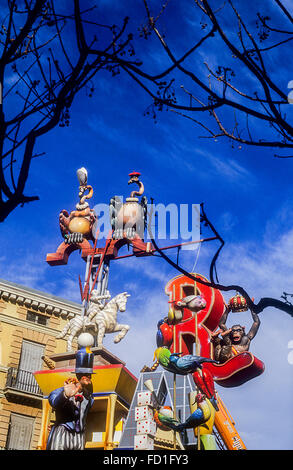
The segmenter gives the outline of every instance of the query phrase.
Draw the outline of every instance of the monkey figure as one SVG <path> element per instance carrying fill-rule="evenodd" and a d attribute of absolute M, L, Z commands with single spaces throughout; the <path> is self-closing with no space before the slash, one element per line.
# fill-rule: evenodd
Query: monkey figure
<path fill-rule="evenodd" d="M 233 325 L 231 328 L 227 329 L 226 323 L 230 307 L 226 306 L 226 310 L 220 320 L 219 326 L 220 330 L 212 334 L 212 340 L 214 347 L 214 358 L 221 363 L 223 363 L 230 359 L 235 355 L 249 350 L 251 340 L 255 337 L 260 325 L 260 321 L 258 316 L 255 312 L 251 311 L 251 315 L 253 320 L 252 326 L 247 334 L 245 332 L 245 327 L 238 324 Z M 222 338 L 218 338 L 221 333 Z"/>

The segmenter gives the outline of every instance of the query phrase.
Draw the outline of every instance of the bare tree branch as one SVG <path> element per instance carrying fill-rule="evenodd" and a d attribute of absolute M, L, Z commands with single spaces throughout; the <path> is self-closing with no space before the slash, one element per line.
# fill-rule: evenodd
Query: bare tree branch
<path fill-rule="evenodd" d="M 293 129 L 289 118 L 291 111 L 286 90 L 284 90 L 283 80 L 278 83 L 267 62 L 265 53 L 275 51 L 290 55 L 288 47 L 293 39 L 293 31 L 267 25 L 269 18 L 258 13 L 255 19 L 256 26 L 251 32 L 246 24 L 252 24 L 253 17 L 245 20 L 241 12 L 241 2 L 237 1 L 227 0 L 220 10 L 222 18 L 224 9 L 229 18 L 229 27 L 221 20 L 218 9 L 214 7 L 215 2 L 211 0 L 195 0 L 194 4 L 207 19 L 207 23 L 199 22 L 198 31 L 193 25 L 194 37 L 200 34 L 202 28 L 211 27 L 211 31 L 192 46 L 186 44 L 186 52 L 177 60 L 175 46 L 168 45 L 168 33 L 162 34 L 156 15 L 152 13 L 148 0 L 144 0 L 148 24 L 143 28 L 147 38 L 152 31 L 163 51 L 170 62 L 160 73 L 155 74 L 133 66 L 124 66 L 130 75 L 154 99 L 153 106 L 159 111 L 169 109 L 206 129 L 211 138 L 224 137 L 245 145 L 288 149 L 292 148 L 293 136 Z M 161 92 L 157 97 L 156 89 L 159 85 L 157 80 L 164 78 L 168 84 L 173 74 L 174 88 L 176 82 L 181 81 L 181 89 L 190 88 L 188 104 L 182 99 L 178 87 L 173 99 L 166 99 Z M 215 40 L 218 48 L 225 49 L 227 64 L 219 64 L 218 70 L 208 65 L 209 47 Z M 254 122 L 267 124 L 264 135 L 257 135 L 252 139 L 248 123 L 252 126 Z M 236 74 L 228 63 L 229 57 L 234 61 L 239 77 L 248 76 L 252 86 L 243 89 L 243 79 L 237 84 Z M 269 28 L 270 34 L 277 34 L 277 40 L 273 40 L 266 48 L 258 43 L 268 39 L 268 35 L 258 30 L 259 24 L 264 30 Z M 275 1 L 276 7 L 285 18 L 284 23 L 289 20 L 292 25 L 292 17 L 281 1 Z M 206 58 L 204 62 L 208 70 L 208 75 L 204 75 L 198 64 L 198 51 Z M 231 128 L 231 113 L 238 112 L 237 127 Z M 195 117 L 196 112 L 212 117 L 211 125 L 208 124 L 208 118 L 204 121 Z M 233 17 L 238 27 L 238 43 L 235 39 L 235 28 L 233 28 Z M 247 136 L 241 135 L 240 126 L 244 122 L 242 129 L 246 129 Z M 199 98 L 202 106 L 193 105 Z M 168 15 L 168 6 L 164 11 L 164 16 Z M 281 38 L 279 34 L 286 34 L 286 38 Z M 188 60 L 193 56 L 193 64 Z M 219 84 L 223 85 L 219 92 Z M 156 117 L 155 108 L 152 113 Z"/>
<path fill-rule="evenodd" d="M 202 214 L 202 221 L 208 224 L 221 243 L 219 248 L 214 256 L 210 265 L 210 281 L 205 281 L 198 277 L 190 273 L 169 258 L 164 251 L 159 248 L 152 233 L 151 226 L 151 222 L 148 223 L 148 230 L 151 242 L 163 259 L 175 269 L 194 281 L 221 291 L 226 292 L 232 291 L 240 293 L 246 300 L 248 308 L 257 314 L 261 313 L 266 308 L 273 307 L 287 313 L 293 318 L 293 305 L 285 299 L 285 302 L 277 299 L 267 297 L 261 298 L 259 302 L 256 305 L 253 300 L 242 286 L 236 285 L 228 285 L 228 286 L 220 284 L 214 280 L 214 276 L 215 264 L 218 258 L 220 252 L 224 245 L 224 242 L 207 217 L 205 211 L 203 211 L 203 204 L 201 204 Z M 151 220 L 152 212 L 150 215 L 150 222 Z"/>
<path fill-rule="evenodd" d="M 134 63 L 131 58 L 134 53 L 132 43 L 132 35 L 126 33 L 128 17 L 121 21 L 121 27 L 101 24 L 97 21 L 86 20 L 83 15 L 92 13 L 93 8 L 82 11 L 79 0 L 73 0 L 73 11 L 65 15 L 57 11 L 59 6 L 54 0 L 34 0 L 23 3 L 22 10 L 15 0 L 7 2 L 6 15 L 2 25 L 4 39 L 0 45 L 0 150 L 1 154 L 0 175 L 0 221 L 4 221 L 9 214 L 18 206 L 38 199 L 38 196 L 24 196 L 25 189 L 29 176 L 32 159 L 45 152 L 34 152 L 35 144 L 40 137 L 49 132 L 57 126 L 61 127 L 69 124 L 69 111 L 76 96 L 95 76 L 101 70 L 109 70 L 111 74 L 116 74 L 121 64 L 120 58 L 123 53 L 123 65 Z M 97 43 L 97 32 L 101 28 L 107 32 L 98 55 L 94 49 Z M 76 43 L 68 43 L 67 34 L 67 26 L 71 32 L 74 27 Z M 6 78 L 11 72 L 11 65 L 16 79 L 8 87 Z M 84 25 L 89 23 L 96 28 L 87 33 Z"/>

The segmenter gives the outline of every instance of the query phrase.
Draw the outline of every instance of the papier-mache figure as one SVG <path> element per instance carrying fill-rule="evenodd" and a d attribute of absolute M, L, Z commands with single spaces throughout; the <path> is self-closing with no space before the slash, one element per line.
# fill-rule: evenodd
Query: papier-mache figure
<path fill-rule="evenodd" d="M 76 366 L 75 371 L 76 377 L 70 378 L 65 381 L 64 386 L 51 392 L 48 398 L 50 404 L 56 413 L 56 420 L 50 431 L 46 449 L 49 450 L 83 450 L 85 445 L 85 430 L 87 415 L 94 401 L 91 394 L 93 390 L 91 376 L 93 373 L 93 363 L 94 355 L 88 347 L 77 350 L 76 357 Z"/>
<path fill-rule="evenodd" d="M 230 359 L 236 355 L 249 350 L 251 340 L 254 338 L 258 331 L 260 324 L 259 316 L 251 310 L 252 325 L 248 333 L 245 332 L 245 327 L 238 324 L 233 325 L 231 328 L 227 328 L 226 324 L 228 315 L 230 311 L 239 312 L 248 310 L 246 305 L 241 308 L 234 308 L 227 304 L 225 311 L 219 322 L 219 330 L 212 334 L 211 339 L 214 345 L 214 353 L 215 359 L 222 363 L 223 363 Z M 221 333 L 222 338 L 218 338 Z M 236 297 L 241 297 L 236 295 L 232 300 Z"/>

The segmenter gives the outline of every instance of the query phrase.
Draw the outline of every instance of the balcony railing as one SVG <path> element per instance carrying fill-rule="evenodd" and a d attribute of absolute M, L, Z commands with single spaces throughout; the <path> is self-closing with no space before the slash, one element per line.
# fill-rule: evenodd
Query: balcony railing
<path fill-rule="evenodd" d="M 38 385 L 32 372 L 27 371 L 12 367 L 8 369 L 6 383 L 6 387 L 16 390 L 36 395 L 42 395 L 42 392 Z"/>

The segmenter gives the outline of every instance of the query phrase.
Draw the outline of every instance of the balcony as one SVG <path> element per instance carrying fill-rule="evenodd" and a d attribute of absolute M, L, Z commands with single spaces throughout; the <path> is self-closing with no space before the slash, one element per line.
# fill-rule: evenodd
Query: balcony
<path fill-rule="evenodd" d="M 29 398 L 33 398 L 38 399 L 42 398 L 42 392 L 38 385 L 32 372 L 11 367 L 9 368 L 7 373 L 5 393 L 12 395 L 16 395 Z"/>

